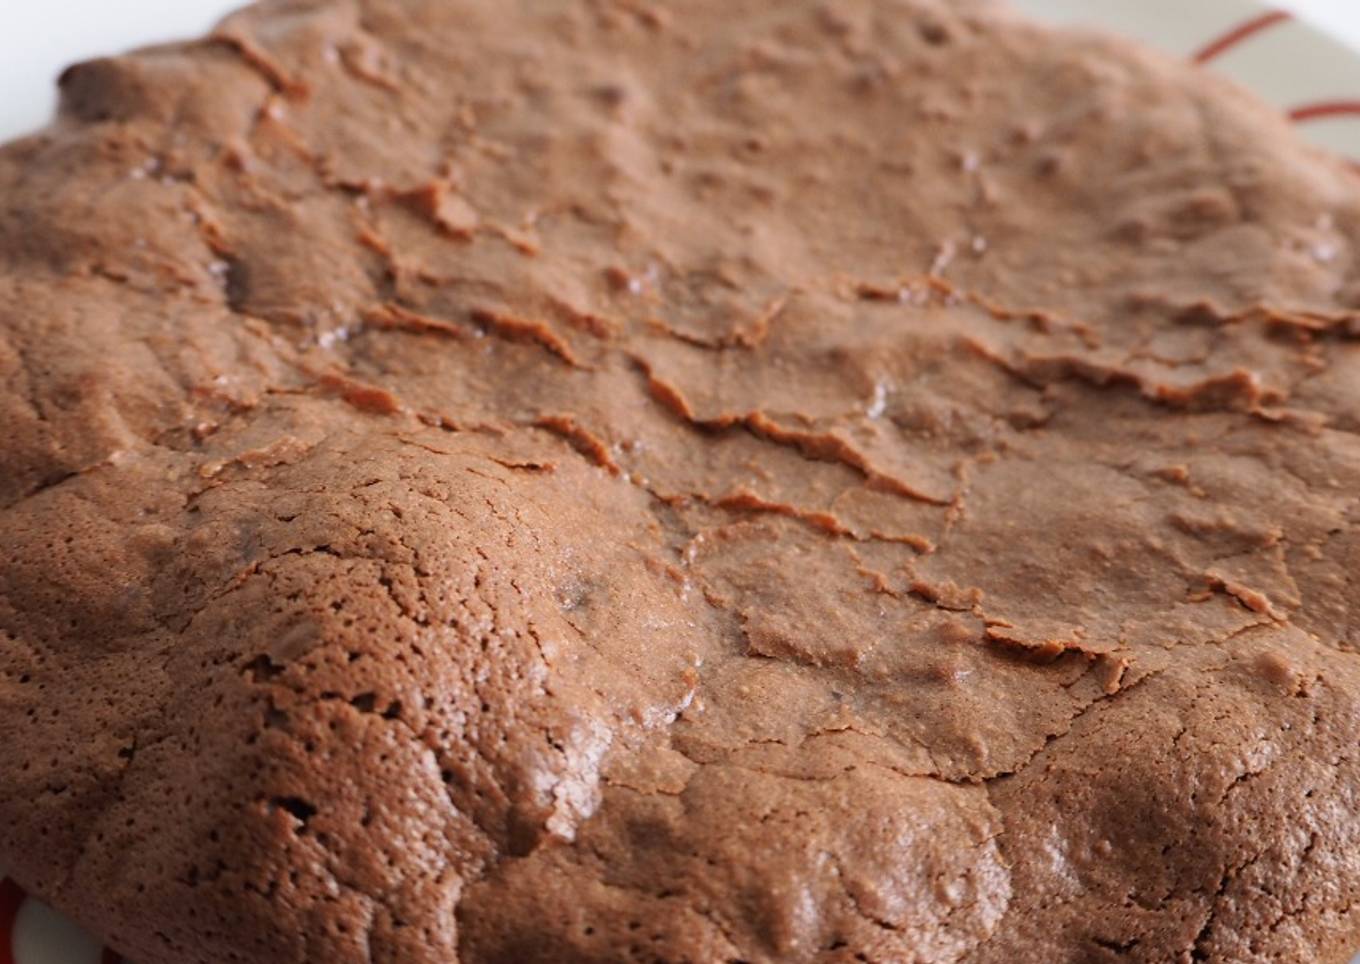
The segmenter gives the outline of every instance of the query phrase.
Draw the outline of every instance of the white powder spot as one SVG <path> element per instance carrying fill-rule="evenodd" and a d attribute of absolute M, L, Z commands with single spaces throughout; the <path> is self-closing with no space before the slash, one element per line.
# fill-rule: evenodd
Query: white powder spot
<path fill-rule="evenodd" d="M 875 385 L 873 397 L 865 412 L 869 419 L 878 419 L 883 415 L 887 408 L 888 386 L 884 381 L 878 380 Z"/>
<path fill-rule="evenodd" d="M 957 246 L 954 241 L 950 240 L 940 244 L 935 257 L 930 268 L 929 273 L 934 276 L 941 276 L 953 261 L 957 253 Z"/>
<path fill-rule="evenodd" d="M 1319 242 L 1312 245 L 1311 252 L 1314 259 L 1323 265 L 1332 262 L 1337 256 L 1339 252 L 1338 246 L 1331 242 Z"/>

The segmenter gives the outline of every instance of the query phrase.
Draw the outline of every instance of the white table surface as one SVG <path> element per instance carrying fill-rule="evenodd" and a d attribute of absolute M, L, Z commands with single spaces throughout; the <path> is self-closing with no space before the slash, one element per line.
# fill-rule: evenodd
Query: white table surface
<path fill-rule="evenodd" d="M 243 4 L 243 0 L 53 0 L 37 4 L 0 0 L 0 141 L 38 127 L 50 116 L 54 103 L 54 79 L 61 69 L 71 62 L 148 43 L 190 37 L 203 32 L 223 14 Z M 1360 0 L 1275 0 L 1353 43 L 1360 49 Z M 1089 0 L 1094 5 L 1110 0 Z"/>

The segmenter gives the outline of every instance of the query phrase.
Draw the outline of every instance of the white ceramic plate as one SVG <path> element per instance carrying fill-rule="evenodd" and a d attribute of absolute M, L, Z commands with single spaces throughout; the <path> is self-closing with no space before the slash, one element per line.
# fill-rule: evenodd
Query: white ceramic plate
<path fill-rule="evenodd" d="M 1011 0 L 1019 8 L 1039 20 L 1111 30 L 1228 74 L 1294 119 L 1308 138 L 1360 162 L 1360 53 L 1336 39 L 1279 11 L 1249 0 Z M 28 898 L 0 872 L 0 964 L 116 964 L 120 959 L 40 902 Z M 144 34 L 115 35 L 101 18 L 62 38 L 66 45 L 95 42 L 92 51 L 160 39 L 167 28 L 189 30 L 212 9 L 223 6 L 223 0 L 155 2 L 164 8 L 165 18 L 142 18 L 150 27 Z M 11 116 L 0 116 L 0 132 L 17 135 L 42 116 L 20 105 Z M 7 91 L 33 91 L 35 70 L 19 77 L 12 61 L 4 70 Z M 55 34 L 49 21 L 37 34 L 40 45 Z M 145 14 L 147 0 L 130 9 Z M 35 104 L 50 103 L 50 93 L 37 98 Z M 7 20 L 18 15 L 0 11 Z"/>
<path fill-rule="evenodd" d="M 1012 0 L 1012 4 L 1035 18 L 1058 23 L 1100 27 L 1146 43 L 1174 55 L 1195 60 L 1238 81 L 1294 119 L 1308 138 L 1360 162 L 1360 51 L 1281 10 L 1250 0 Z M 1354 3 L 1353 22 L 1360 19 L 1360 3 Z"/>

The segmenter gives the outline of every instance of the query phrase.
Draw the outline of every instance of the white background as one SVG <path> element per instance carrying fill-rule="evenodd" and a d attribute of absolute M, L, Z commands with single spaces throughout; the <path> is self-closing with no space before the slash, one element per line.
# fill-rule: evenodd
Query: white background
<path fill-rule="evenodd" d="M 242 4 L 243 0 L 50 0 L 34 3 L 17 0 L 0 0 L 0 141 L 40 126 L 50 115 L 54 105 L 53 81 L 62 68 L 73 61 L 153 42 L 190 37 L 205 32 L 221 15 Z M 1291 7 L 1360 47 L 1360 0 L 1283 0 L 1283 5 Z M 1125 3 L 1129 0 L 1087 0 L 1094 20 L 1098 6 L 1107 3 Z M 1189 3 L 1205 3 L 1213 0 L 1185 0 Z"/>

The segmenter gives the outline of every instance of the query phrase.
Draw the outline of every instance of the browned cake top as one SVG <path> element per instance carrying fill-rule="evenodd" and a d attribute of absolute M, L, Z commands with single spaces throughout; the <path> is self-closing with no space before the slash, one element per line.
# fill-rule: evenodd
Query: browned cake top
<path fill-rule="evenodd" d="M 1354 948 L 1360 893 L 1360 666 L 1352 575 L 1360 564 L 1359 180 L 1223 82 L 1108 40 L 1042 32 L 980 2 L 763 0 L 272 0 L 226 21 L 211 39 L 73 67 L 57 125 L 0 151 L 0 864 L 143 964 L 201 962 L 1329 960 Z"/>

